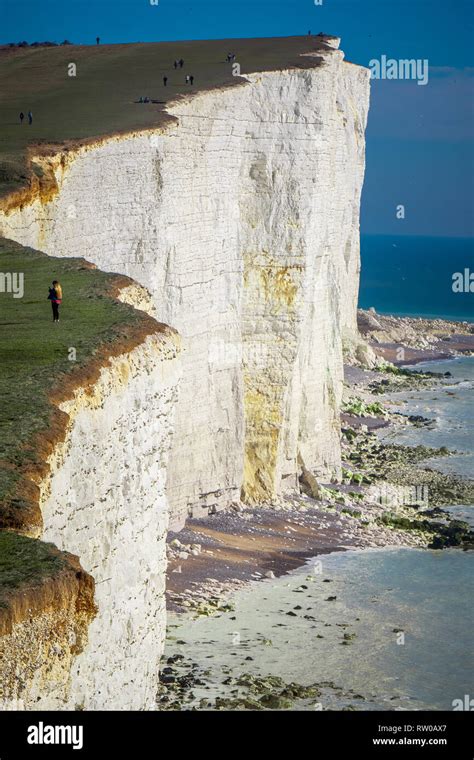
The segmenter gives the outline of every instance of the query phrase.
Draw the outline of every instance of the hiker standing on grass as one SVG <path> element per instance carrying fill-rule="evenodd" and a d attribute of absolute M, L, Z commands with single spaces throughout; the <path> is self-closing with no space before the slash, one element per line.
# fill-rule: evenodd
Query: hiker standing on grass
<path fill-rule="evenodd" d="M 194 76 L 192 75 L 190 75 L 189 78 L 190 85 L 192 86 L 194 81 Z"/>
<path fill-rule="evenodd" d="M 28 113 L 28 121 L 29 125 L 31 125 L 33 121 L 33 115 L 31 111 L 31 109 Z"/>
<path fill-rule="evenodd" d="M 22 112 L 20 112 L 19 116 L 20 122 L 22 125 L 24 118 L 24 113 Z"/>
<path fill-rule="evenodd" d="M 183 68 L 184 62 L 183 58 L 179 59 L 178 63 L 179 63 L 180 68 Z"/>
<path fill-rule="evenodd" d="M 52 305 L 53 319 L 53 323 L 59 322 L 59 306 L 62 301 L 62 289 L 60 283 L 55 279 L 52 283 L 52 287 L 49 288 L 48 300 L 50 300 Z"/>
<path fill-rule="evenodd" d="M 168 77 L 166 76 L 164 76 L 163 79 L 163 85 L 166 86 L 167 86 Z"/>

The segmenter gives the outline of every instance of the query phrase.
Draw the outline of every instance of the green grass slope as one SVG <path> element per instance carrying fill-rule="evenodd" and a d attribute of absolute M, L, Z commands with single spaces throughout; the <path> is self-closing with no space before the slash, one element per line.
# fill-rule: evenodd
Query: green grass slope
<path fill-rule="evenodd" d="M 80 259 L 54 258 L 0 238 L 0 272 L 24 273 L 24 298 L 14 298 L 11 293 L 0 292 L 0 432 L 0 503 L 7 498 L 27 459 L 36 457 L 30 443 L 47 435 L 54 409 L 49 399 L 52 389 L 61 394 L 61 387 L 68 383 L 71 373 L 80 371 L 94 358 L 99 362 L 110 354 L 113 344 L 127 331 L 148 323 L 149 318 L 125 304 L 116 301 L 107 294 L 117 277 L 89 267 Z M 51 305 L 47 298 L 49 285 L 54 278 L 62 283 L 64 300 L 60 312 L 60 323 L 52 323 Z"/>
<path fill-rule="evenodd" d="M 66 561 L 51 544 L 7 531 L 0 531 L 0 612 L 7 610 L 12 594 L 19 589 L 23 589 L 27 586 L 35 586 L 61 572 L 66 566 Z"/>
<path fill-rule="evenodd" d="M 81 259 L 54 258 L 0 237 L 0 273 L 22 273 L 24 277 L 24 296 L 16 299 L 12 293 L 0 291 L 0 607 L 6 607 L 16 588 L 29 588 L 64 569 L 67 564 L 53 547 L 19 534 L 15 531 L 31 533 L 31 525 L 40 527 L 41 519 L 37 503 L 38 493 L 35 483 L 47 470 L 46 458 L 57 440 L 64 436 L 66 417 L 54 404 L 55 399 L 69 396 L 73 387 L 93 381 L 110 356 L 128 350 L 160 327 L 151 317 L 115 300 L 116 291 L 131 281 L 126 278 L 106 273 L 93 268 Z M 59 280 L 64 288 L 59 324 L 53 324 L 51 305 L 47 298 L 49 285 L 53 279 Z"/>

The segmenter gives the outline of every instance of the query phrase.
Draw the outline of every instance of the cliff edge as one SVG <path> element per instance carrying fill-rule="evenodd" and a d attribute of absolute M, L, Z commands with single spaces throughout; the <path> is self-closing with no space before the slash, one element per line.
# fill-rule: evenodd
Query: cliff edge
<path fill-rule="evenodd" d="M 340 475 L 339 408 L 342 390 L 342 347 L 357 337 L 356 312 L 359 271 L 359 204 L 364 171 L 364 133 L 368 109 L 369 71 L 344 61 L 336 39 L 296 38 L 302 47 L 293 66 L 275 71 L 279 40 L 271 40 L 273 61 L 266 71 L 241 73 L 233 82 L 176 97 L 166 104 L 167 121 L 153 130 L 91 141 L 77 149 L 58 150 L 47 166 L 54 176 L 55 194 L 46 198 L 34 195 L 0 214 L 0 230 L 8 237 L 58 256 L 82 256 L 103 269 L 127 274 L 150 291 L 158 320 L 175 327 L 183 338 L 183 371 L 167 485 L 173 525 L 182 525 L 187 515 L 218 510 L 242 499 L 258 504 L 297 484 L 298 456 L 319 476 L 329 478 Z"/>
<path fill-rule="evenodd" d="M 180 341 L 176 332 L 131 306 L 147 301 L 147 294 L 125 276 L 107 275 L 81 259 L 56 259 L 4 239 L 0 244 L 1 268 L 23 273 L 25 291 L 21 300 L 3 292 L 2 306 L 9 297 L 8 317 L 16 333 L 1 331 L 2 453 L 0 480 L 0 698 L 2 705 L 21 705 L 28 709 L 90 709 L 115 706 L 154 706 L 154 686 L 165 630 L 164 576 L 166 569 L 165 542 L 169 514 L 164 488 L 178 382 Z M 47 301 L 38 297 L 53 276 L 61 280 L 70 311 L 58 325 L 48 322 Z"/>
<path fill-rule="evenodd" d="M 42 122 L 42 142 L 34 144 L 15 134 L 0 161 L 6 188 L 0 206 L 0 233 L 8 239 L 55 257 L 54 267 L 73 267 L 77 259 L 128 278 L 117 290 L 142 311 L 140 339 L 124 348 L 119 332 L 109 339 L 92 380 L 71 385 L 68 394 L 53 399 L 57 410 L 48 431 L 60 420 L 62 434 L 41 458 L 38 440 L 30 449 L 40 461 L 32 479 L 25 458 L 17 497 L 4 502 L 5 527 L 20 532 L 18 505 L 27 493 L 28 533 L 78 556 L 86 576 L 94 579 L 97 616 L 88 616 L 88 641 L 63 670 L 70 674 L 55 695 L 39 690 L 41 706 L 152 708 L 164 628 L 165 536 L 168 524 L 180 528 L 187 516 L 213 512 L 241 501 L 264 504 L 297 487 L 302 468 L 317 477 L 338 478 L 341 472 L 339 415 L 343 380 L 343 350 L 359 345 L 356 318 L 359 269 L 359 208 L 365 161 L 365 131 L 369 97 L 369 71 L 344 61 L 337 37 L 314 37 L 184 43 L 186 66 L 191 66 L 198 86 L 186 89 L 172 81 L 164 88 L 148 75 L 161 62 L 174 60 L 176 44 L 115 46 L 95 52 L 77 51 L 105 81 L 103 123 L 97 123 L 97 105 L 85 98 L 82 79 L 73 96 L 64 83 L 58 86 L 59 125 Z M 64 301 L 63 314 L 73 325 L 78 305 Z M 144 81 L 152 90 L 149 104 L 137 103 Z M 224 60 L 229 47 L 237 51 L 238 70 Z M 116 87 L 118 65 L 123 68 L 125 83 Z M 73 125 L 70 113 L 81 105 L 83 112 Z M 85 308 L 82 324 L 91 324 Z"/>

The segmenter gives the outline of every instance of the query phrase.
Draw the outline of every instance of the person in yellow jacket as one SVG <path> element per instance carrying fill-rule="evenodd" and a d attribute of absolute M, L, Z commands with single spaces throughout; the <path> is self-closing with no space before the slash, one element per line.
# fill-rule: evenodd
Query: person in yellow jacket
<path fill-rule="evenodd" d="M 53 322 L 59 322 L 59 306 L 62 302 L 62 289 L 60 283 L 56 280 L 54 280 L 49 290 L 48 300 L 50 300 L 52 305 L 53 317 Z"/>

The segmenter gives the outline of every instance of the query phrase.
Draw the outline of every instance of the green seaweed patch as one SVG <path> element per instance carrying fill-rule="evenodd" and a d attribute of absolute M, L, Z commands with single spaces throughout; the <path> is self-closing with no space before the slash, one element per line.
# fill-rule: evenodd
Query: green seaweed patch
<path fill-rule="evenodd" d="M 474 531 L 472 531 L 468 523 L 458 520 L 451 520 L 448 525 L 437 523 L 433 523 L 437 531 L 428 548 L 435 549 L 442 549 L 450 547 L 461 547 L 466 550 L 469 549 L 474 549 Z"/>
<path fill-rule="evenodd" d="M 361 417 L 366 416 L 372 416 L 374 417 L 385 416 L 386 411 L 380 402 L 365 403 L 361 398 L 353 397 L 344 403 L 343 406 L 342 411 L 348 414 Z"/>
<path fill-rule="evenodd" d="M 396 392 L 413 389 L 430 387 L 434 387 L 445 378 L 451 375 L 448 373 L 440 373 L 411 370 L 387 366 L 378 369 L 383 375 L 388 375 L 379 380 L 375 380 L 368 385 L 368 390 L 375 395 L 385 394 L 389 392 Z"/>
<path fill-rule="evenodd" d="M 355 519 L 359 519 L 362 515 L 362 513 L 360 510 L 352 509 L 346 507 L 341 510 L 342 514 L 345 514 Z"/>
<path fill-rule="evenodd" d="M 424 533 L 428 533 L 432 535 L 432 539 L 427 548 L 436 549 L 441 549 L 451 547 L 462 547 L 465 549 L 470 549 L 474 548 L 474 533 L 471 529 L 468 523 L 458 520 L 451 520 L 447 524 L 425 519 L 412 519 L 391 513 L 386 513 L 375 521 L 384 526 L 406 531 L 416 531 Z"/>
<path fill-rule="evenodd" d="M 430 531 L 433 529 L 431 523 L 426 520 L 413 520 L 407 517 L 397 515 L 390 513 L 385 513 L 375 521 L 384 526 L 402 530 L 419 531 Z"/>
<path fill-rule="evenodd" d="M 231 602 L 225 601 L 216 596 L 212 596 L 206 600 L 200 600 L 195 602 L 191 601 L 185 602 L 182 604 L 195 615 L 200 616 L 208 617 L 216 615 L 218 613 L 231 612 L 235 610 L 234 606 Z"/>

